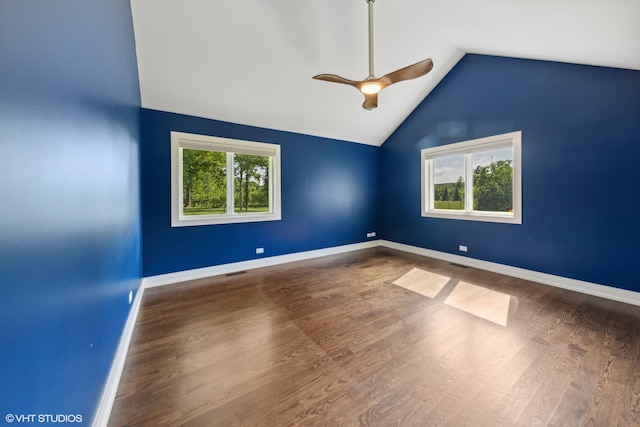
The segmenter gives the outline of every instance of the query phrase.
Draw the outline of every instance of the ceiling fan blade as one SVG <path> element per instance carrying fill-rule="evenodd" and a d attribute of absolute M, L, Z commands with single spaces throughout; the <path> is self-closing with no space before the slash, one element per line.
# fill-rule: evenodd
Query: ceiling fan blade
<path fill-rule="evenodd" d="M 378 80 L 385 82 L 388 85 L 402 81 L 418 78 L 428 73 L 433 67 L 433 61 L 429 58 L 387 74 Z"/>
<path fill-rule="evenodd" d="M 359 81 L 350 80 L 334 74 L 320 74 L 312 77 L 314 79 L 343 84 L 351 85 L 357 88 L 360 83 Z"/>
<path fill-rule="evenodd" d="M 378 100 L 378 93 L 373 93 L 371 94 L 364 94 L 365 98 L 365 100 L 363 104 L 362 103 L 363 108 L 367 110 L 371 110 L 375 108 L 377 108 Z"/>

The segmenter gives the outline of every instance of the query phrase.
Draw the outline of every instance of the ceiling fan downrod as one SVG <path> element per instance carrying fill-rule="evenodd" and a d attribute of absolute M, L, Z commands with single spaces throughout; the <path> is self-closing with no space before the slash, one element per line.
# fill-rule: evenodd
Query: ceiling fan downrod
<path fill-rule="evenodd" d="M 374 32 L 373 9 L 373 4 L 375 0 L 366 0 L 368 5 L 368 36 L 369 58 L 369 77 L 374 79 Z"/>

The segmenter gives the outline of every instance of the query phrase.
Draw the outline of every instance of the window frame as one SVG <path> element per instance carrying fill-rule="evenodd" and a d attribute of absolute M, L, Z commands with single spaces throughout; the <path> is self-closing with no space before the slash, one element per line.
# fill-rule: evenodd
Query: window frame
<path fill-rule="evenodd" d="M 280 145 L 268 143 L 241 140 L 171 131 L 171 227 L 195 226 L 270 221 L 281 220 Z M 211 215 L 183 215 L 183 170 L 182 153 L 184 148 L 221 152 L 225 152 L 227 160 L 227 210 L 231 213 Z M 270 211 L 255 213 L 236 213 L 233 207 L 234 192 L 233 187 L 234 183 L 233 174 L 233 168 L 228 166 L 233 154 L 243 154 L 269 156 L 269 187 Z"/>
<path fill-rule="evenodd" d="M 521 130 L 513 132 L 434 147 L 421 149 L 421 216 L 426 217 L 493 222 L 516 224 L 522 224 L 522 205 L 521 154 L 522 134 Z M 500 147 L 511 147 L 513 151 L 513 161 L 512 165 L 513 175 L 513 212 L 473 211 L 473 175 L 472 154 Z M 458 156 L 462 155 L 465 159 L 465 210 L 451 210 L 435 209 L 434 196 L 434 176 L 433 159 L 452 156 Z"/>

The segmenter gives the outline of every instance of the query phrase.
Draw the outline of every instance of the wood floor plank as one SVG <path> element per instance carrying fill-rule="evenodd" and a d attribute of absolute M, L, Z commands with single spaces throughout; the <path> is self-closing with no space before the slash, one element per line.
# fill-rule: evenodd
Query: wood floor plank
<path fill-rule="evenodd" d="M 462 420 L 454 421 L 460 413 L 466 413 L 465 409 L 473 399 L 478 397 L 487 384 L 512 361 L 517 360 L 516 355 L 524 349 L 531 341 L 517 336 L 500 333 L 496 333 L 492 337 L 474 345 L 468 353 L 466 362 L 459 375 L 453 377 L 446 392 L 442 394 L 436 406 L 427 412 L 423 409 L 415 410 L 419 417 L 416 421 L 421 421 L 426 425 L 462 425 Z M 479 425 L 478 420 L 486 417 L 477 412 L 476 405 L 471 405 L 475 411 L 473 425 Z M 486 401 L 480 407 L 483 411 L 489 407 Z M 513 378 L 514 374 L 509 374 L 507 378 Z M 529 350 L 524 354 L 532 354 Z"/>
<path fill-rule="evenodd" d="M 499 404 L 512 389 L 517 380 L 530 368 L 539 356 L 541 344 L 531 340 L 526 340 L 526 344 L 515 353 L 501 369 L 483 383 L 482 387 L 465 406 L 456 407 L 455 413 L 438 414 L 437 417 L 443 419 L 442 423 L 433 425 L 465 426 L 474 427 L 479 426 L 500 409 Z M 461 387 L 468 387 L 466 381 Z"/>
<path fill-rule="evenodd" d="M 370 249 L 150 289 L 145 292 L 109 425 L 114 426 L 483 426 L 640 426 L 640 308 L 385 248 Z M 472 299 L 457 308 L 444 303 L 459 282 L 510 295 L 506 327 L 475 316 Z M 447 284 L 431 299 L 392 283 L 414 268 L 449 278 Z"/>

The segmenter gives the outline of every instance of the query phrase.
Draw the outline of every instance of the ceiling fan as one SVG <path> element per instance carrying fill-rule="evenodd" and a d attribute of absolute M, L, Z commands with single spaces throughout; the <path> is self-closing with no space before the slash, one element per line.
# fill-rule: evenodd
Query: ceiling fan
<path fill-rule="evenodd" d="M 390 85 L 401 81 L 413 79 L 420 77 L 428 73 L 433 67 L 433 61 L 429 58 L 387 74 L 379 78 L 375 77 L 374 72 L 373 37 L 373 4 L 375 0 L 366 0 L 368 5 L 369 52 L 369 76 L 365 79 L 361 81 L 350 80 L 334 74 L 320 74 L 312 77 L 314 79 L 337 83 L 346 84 L 354 87 L 364 95 L 365 100 L 362 105 L 364 109 L 371 110 L 377 107 L 378 94 L 381 90 Z"/>

